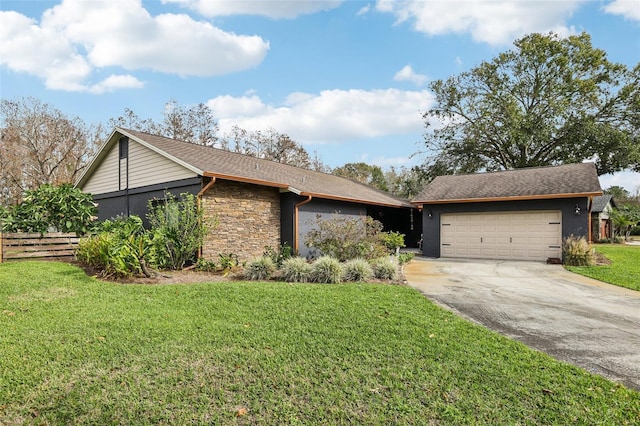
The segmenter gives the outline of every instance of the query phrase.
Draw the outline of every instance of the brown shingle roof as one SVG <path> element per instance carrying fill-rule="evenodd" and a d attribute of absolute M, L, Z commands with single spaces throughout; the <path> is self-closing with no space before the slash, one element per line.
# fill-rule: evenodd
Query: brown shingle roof
<path fill-rule="evenodd" d="M 500 200 L 565 198 L 575 196 L 600 195 L 602 192 L 594 162 L 556 166 L 527 168 L 504 171 L 463 175 L 438 176 L 422 190 L 411 202 L 418 204 L 428 204 L 462 202 L 471 202 Z"/>
<path fill-rule="evenodd" d="M 408 202 L 385 192 L 351 180 L 328 174 L 300 168 L 293 166 L 214 148 L 194 144 L 131 130 L 117 128 L 118 132 L 146 145 L 157 152 L 182 164 L 202 175 L 285 188 L 301 195 L 317 197 L 397 207 L 412 207 Z"/>

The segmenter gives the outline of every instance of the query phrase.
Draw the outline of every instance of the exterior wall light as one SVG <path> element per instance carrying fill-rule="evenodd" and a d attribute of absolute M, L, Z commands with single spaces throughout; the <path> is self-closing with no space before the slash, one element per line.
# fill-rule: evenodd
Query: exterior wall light
<path fill-rule="evenodd" d="M 430 220 L 433 216 L 433 213 L 430 209 L 427 213 L 429 219 L 430 217 Z"/>
<path fill-rule="evenodd" d="M 581 211 L 581 209 L 579 205 L 577 203 L 575 207 L 574 213 L 576 216 L 580 215 Z"/>

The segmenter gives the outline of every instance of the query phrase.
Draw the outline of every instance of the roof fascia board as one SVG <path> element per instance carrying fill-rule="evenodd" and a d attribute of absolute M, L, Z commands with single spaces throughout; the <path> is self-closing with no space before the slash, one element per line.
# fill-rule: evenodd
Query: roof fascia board
<path fill-rule="evenodd" d="M 305 196 L 311 196 L 315 198 L 327 199 L 332 200 L 350 202 L 388 207 L 399 208 L 412 208 L 413 206 L 409 205 L 397 204 L 399 205 L 389 203 L 377 202 L 347 197 L 335 196 L 326 194 L 309 192 L 302 192 L 298 195 Z"/>
<path fill-rule="evenodd" d="M 464 203 L 492 202 L 497 201 L 509 201 L 532 200 L 568 198 L 586 197 L 602 195 L 602 192 L 590 192 L 586 193 L 577 193 L 557 194 L 535 195 L 504 197 L 493 197 L 483 198 L 461 199 L 439 200 L 433 200 L 411 201 L 412 204 L 423 205 L 443 204 Z"/>
<path fill-rule="evenodd" d="M 257 179 L 242 177 L 240 176 L 223 174 L 206 171 L 202 173 L 204 177 L 213 177 L 221 179 L 234 181 L 253 184 L 272 187 L 288 189 L 290 188 L 289 185 L 281 183 Z"/>
<path fill-rule="evenodd" d="M 116 128 L 117 131 L 149 149 L 166 158 L 182 166 L 199 175 L 203 175 L 204 171 L 184 161 L 177 158 L 158 148 L 154 145 L 147 142 L 142 139 L 131 134 L 120 128 Z"/>

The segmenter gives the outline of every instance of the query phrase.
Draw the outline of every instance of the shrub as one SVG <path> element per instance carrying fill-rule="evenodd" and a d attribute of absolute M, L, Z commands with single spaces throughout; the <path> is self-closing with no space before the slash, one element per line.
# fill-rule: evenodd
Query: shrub
<path fill-rule="evenodd" d="M 311 278 L 312 267 L 304 258 L 298 257 L 292 257 L 283 261 L 280 271 L 283 279 L 288 282 L 308 282 Z"/>
<path fill-rule="evenodd" d="M 181 269 L 186 263 L 195 261 L 197 253 L 203 242 L 210 225 L 205 221 L 204 212 L 197 207 L 195 196 L 189 193 L 182 193 L 179 199 L 167 192 L 163 200 L 150 200 L 148 205 L 149 211 L 147 215 L 151 228 L 149 238 L 155 260 L 161 269 Z"/>
<path fill-rule="evenodd" d="M 244 271 L 245 278 L 252 280 L 268 280 L 272 275 L 276 268 L 273 262 L 270 257 L 263 256 L 252 261 L 247 264 Z"/>
<path fill-rule="evenodd" d="M 383 280 L 394 280 L 397 270 L 397 265 L 393 260 L 388 257 L 378 258 L 371 261 L 371 264 L 375 278 Z"/>
<path fill-rule="evenodd" d="M 83 235 L 90 231 L 91 224 L 96 218 L 97 210 L 91 194 L 86 194 L 69 184 L 55 186 L 48 184 L 43 184 L 38 189 L 26 191 L 23 201 L 17 205 L 0 211 L 0 225 L 5 232 L 37 232 L 43 234 L 51 230 L 62 232 L 74 232 L 78 235 Z"/>
<path fill-rule="evenodd" d="M 100 232 L 98 234 L 80 239 L 76 251 L 76 258 L 83 264 L 100 269 L 103 276 L 111 276 L 120 277 L 143 273 L 148 276 L 150 275 L 148 268 L 149 263 L 154 263 L 149 258 L 149 246 L 142 227 L 142 220 L 135 215 L 128 218 L 120 218 L 103 222 L 98 228 Z"/>
<path fill-rule="evenodd" d="M 373 270 L 370 264 L 364 259 L 353 259 L 347 262 L 343 265 L 343 269 L 342 280 L 350 282 L 361 282 L 370 280 L 374 276 Z"/>
<path fill-rule="evenodd" d="M 415 255 L 416 254 L 412 253 L 408 252 L 410 253 L 400 253 L 398 256 L 398 262 L 401 266 L 402 265 L 409 263 L 412 260 L 414 259 Z"/>
<path fill-rule="evenodd" d="M 360 217 L 337 216 L 324 220 L 317 214 L 315 228 L 308 232 L 305 238 L 305 243 L 308 247 L 317 249 L 324 255 L 333 257 L 341 261 L 345 261 L 356 258 L 362 258 L 369 259 L 381 256 L 388 252 L 381 239 L 382 224 L 368 216 Z"/>
<path fill-rule="evenodd" d="M 219 265 L 214 261 L 208 260 L 204 258 L 200 257 L 196 262 L 195 266 L 195 270 L 203 272 L 217 272 L 219 269 Z"/>
<path fill-rule="evenodd" d="M 381 237 L 382 242 L 388 250 L 392 253 L 397 253 L 400 248 L 405 247 L 405 241 L 404 239 L 405 235 L 398 232 L 392 232 L 382 232 Z"/>
<path fill-rule="evenodd" d="M 342 272 L 342 266 L 337 259 L 329 256 L 322 256 L 314 261 L 312 265 L 311 280 L 318 283 L 340 283 Z"/>
<path fill-rule="evenodd" d="M 265 246 L 263 255 L 271 258 L 274 263 L 277 267 L 281 267 L 284 261 L 292 257 L 293 253 L 293 249 L 286 243 L 280 246 L 278 250 L 277 250 L 270 246 Z"/>
<path fill-rule="evenodd" d="M 594 253 L 591 246 L 584 237 L 576 237 L 572 235 L 564 240 L 562 252 L 563 254 L 563 263 L 570 266 L 588 266 L 593 264 L 595 259 Z"/>

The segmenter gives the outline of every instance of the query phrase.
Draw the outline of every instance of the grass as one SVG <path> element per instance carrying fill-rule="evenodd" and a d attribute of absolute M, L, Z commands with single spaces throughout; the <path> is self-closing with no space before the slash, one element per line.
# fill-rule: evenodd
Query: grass
<path fill-rule="evenodd" d="M 49 262 L 17 262 L 0 265 L 0 424 L 301 424 L 637 424 L 640 417 L 640 393 L 563 363 L 463 320 L 429 302 L 418 291 L 402 286 L 363 284 L 334 285 L 239 282 L 154 286 L 113 284 L 96 281 L 72 265 Z"/>
<path fill-rule="evenodd" d="M 597 252 L 607 257 L 612 263 L 608 265 L 603 265 L 575 267 L 566 267 L 570 271 L 608 283 L 640 291 L 640 246 L 617 244 L 597 244 L 593 246 Z"/>

